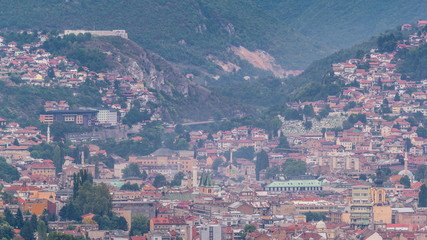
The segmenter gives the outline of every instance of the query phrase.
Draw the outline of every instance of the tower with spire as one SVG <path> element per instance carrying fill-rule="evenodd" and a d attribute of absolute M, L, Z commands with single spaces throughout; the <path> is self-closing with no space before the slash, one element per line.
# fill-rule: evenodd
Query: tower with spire
<path fill-rule="evenodd" d="M 47 127 L 47 136 L 46 143 L 50 144 L 48 143 L 50 143 L 50 134 L 51 136 L 50 129 L 50 124 L 48 124 Z"/>
<path fill-rule="evenodd" d="M 200 194 L 209 195 L 214 195 L 214 185 L 212 181 L 210 172 L 202 172 L 199 183 L 199 190 Z"/>

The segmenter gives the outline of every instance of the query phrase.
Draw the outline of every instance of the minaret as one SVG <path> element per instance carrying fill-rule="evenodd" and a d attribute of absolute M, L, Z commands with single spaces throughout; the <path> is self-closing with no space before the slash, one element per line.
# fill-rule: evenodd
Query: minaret
<path fill-rule="evenodd" d="M 49 145 L 50 141 L 50 124 L 48 124 L 47 127 L 47 136 L 46 143 L 48 143 Z"/>
<path fill-rule="evenodd" d="M 198 185 L 197 180 L 197 176 L 198 170 L 196 166 L 193 166 L 192 171 L 192 187 L 196 189 L 197 189 Z"/>
<path fill-rule="evenodd" d="M 405 152 L 404 163 L 404 175 L 407 176 L 408 176 L 408 159 L 407 152 Z"/>
<path fill-rule="evenodd" d="M 82 151 L 81 154 L 81 164 L 84 165 L 85 159 L 84 160 L 85 155 L 84 157 L 84 151 Z"/>

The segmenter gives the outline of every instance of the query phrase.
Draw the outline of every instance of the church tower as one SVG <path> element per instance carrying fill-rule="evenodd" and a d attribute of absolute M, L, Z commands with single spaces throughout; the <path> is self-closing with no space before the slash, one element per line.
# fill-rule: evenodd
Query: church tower
<path fill-rule="evenodd" d="M 203 172 L 200 179 L 199 184 L 199 191 L 201 194 L 210 195 L 214 195 L 214 185 L 211 178 L 211 174 L 208 172 Z"/>

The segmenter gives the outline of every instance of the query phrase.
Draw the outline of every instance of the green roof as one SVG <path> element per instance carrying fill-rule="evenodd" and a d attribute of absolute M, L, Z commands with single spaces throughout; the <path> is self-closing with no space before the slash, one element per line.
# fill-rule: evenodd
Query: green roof
<path fill-rule="evenodd" d="M 121 188 L 124 184 L 123 182 L 113 181 L 115 182 L 110 182 L 111 185 L 115 187 Z"/>
<path fill-rule="evenodd" d="M 320 181 L 316 180 L 290 180 L 286 181 L 275 181 L 267 185 L 266 187 L 270 188 L 271 187 L 321 187 L 322 185 Z"/>

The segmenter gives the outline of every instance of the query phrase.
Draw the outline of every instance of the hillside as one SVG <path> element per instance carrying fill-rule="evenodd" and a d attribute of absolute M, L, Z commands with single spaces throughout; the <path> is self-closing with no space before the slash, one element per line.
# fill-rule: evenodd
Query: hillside
<path fill-rule="evenodd" d="M 399 0 L 389 1 L 385 5 L 383 1 L 322 1 L 224 0 L 213 1 L 201 0 L 163 1 L 143 0 L 119 1 L 115 0 L 95 1 L 67 0 L 48 0 L 40 1 L 23 0 L 19 1 L 2 1 L 2 8 L 0 16 L 0 28 L 5 30 L 26 29 L 34 28 L 43 29 L 126 29 L 130 38 L 143 47 L 157 53 L 168 60 L 178 64 L 184 73 L 202 74 L 210 76 L 225 74 L 220 67 L 207 57 L 211 55 L 223 62 L 241 63 L 242 60 L 231 51 L 230 47 L 244 47 L 251 51 L 261 50 L 271 55 L 284 70 L 303 69 L 314 60 L 321 58 L 341 48 L 348 47 L 394 26 L 426 17 L 427 2 L 419 0 L 408 2 Z M 244 66 L 242 71 L 255 72 L 251 66 Z"/>
<path fill-rule="evenodd" d="M 205 88 L 193 82 L 186 78 L 179 72 L 167 61 L 158 55 L 141 47 L 133 41 L 124 39 L 117 37 L 102 37 L 100 38 L 94 38 L 84 44 L 86 48 L 100 51 L 106 53 L 106 65 L 110 66 L 106 72 L 113 73 L 118 73 L 123 76 L 128 76 L 133 78 L 142 80 L 145 86 L 155 92 L 160 103 L 162 114 L 165 120 L 180 120 L 184 119 L 203 120 L 213 116 L 213 113 L 230 117 L 239 112 L 243 109 L 235 104 L 230 104 L 224 99 Z"/>

